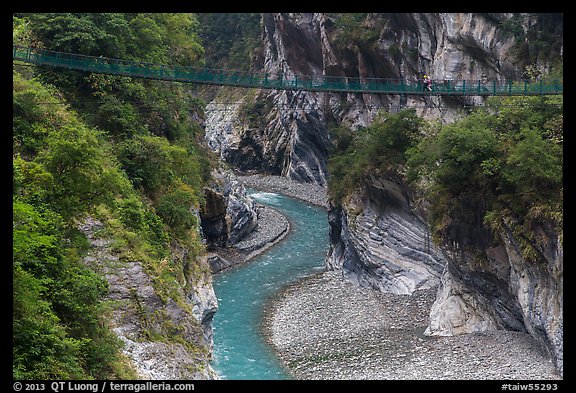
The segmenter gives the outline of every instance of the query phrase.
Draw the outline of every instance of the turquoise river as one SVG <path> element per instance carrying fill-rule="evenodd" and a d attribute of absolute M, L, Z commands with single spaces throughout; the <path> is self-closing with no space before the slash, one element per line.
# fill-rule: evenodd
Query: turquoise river
<path fill-rule="evenodd" d="M 214 276 L 214 289 L 218 299 L 219 307 L 213 321 L 214 341 L 214 357 L 212 366 L 222 379 L 235 380 L 258 380 L 291 379 L 290 375 L 284 370 L 272 347 L 265 341 L 262 324 L 267 302 L 286 285 L 305 276 L 324 269 L 324 261 L 328 246 L 328 226 L 326 210 L 288 197 L 272 193 L 252 192 L 251 196 L 260 203 L 276 208 L 290 220 L 291 231 L 281 242 L 243 265 L 219 273 Z"/>

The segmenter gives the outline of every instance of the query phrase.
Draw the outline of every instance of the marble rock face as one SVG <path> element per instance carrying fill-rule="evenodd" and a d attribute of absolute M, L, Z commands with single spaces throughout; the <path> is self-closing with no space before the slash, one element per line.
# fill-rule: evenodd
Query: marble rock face
<path fill-rule="evenodd" d="M 327 260 L 327 266 L 332 269 L 342 269 L 345 276 L 361 285 L 396 294 L 410 294 L 419 289 L 431 288 L 438 285 L 446 260 L 441 251 L 432 244 L 428 227 L 425 221 L 411 209 L 408 191 L 402 184 L 394 179 L 373 179 L 371 185 L 363 192 L 350 199 L 342 208 L 332 209 L 329 213 L 331 246 Z"/>
<path fill-rule="evenodd" d="M 242 184 L 235 180 L 225 179 L 220 187 L 216 188 L 204 188 L 205 205 L 200 213 L 202 234 L 209 248 L 212 246 L 223 247 L 231 246 L 237 243 L 254 230 L 257 224 L 258 215 L 255 203 L 247 194 L 246 190 Z"/>
<path fill-rule="evenodd" d="M 458 261 L 449 261 L 443 276 L 436 300 L 432 306 L 426 334 L 439 336 L 502 329 L 528 332 L 546 349 L 558 371 L 563 375 L 563 248 L 557 234 L 542 229 L 542 243 L 534 245 L 541 251 L 540 261 L 528 261 L 522 256 L 518 242 L 509 230 L 501 234 L 502 245 L 486 251 L 489 259 L 484 264 L 472 263 L 473 258 L 465 258 Z"/>
<path fill-rule="evenodd" d="M 330 234 L 330 247 L 326 263 L 328 269 L 341 271 L 343 276 L 360 285 L 395 294 L 411 294 L 416 290 L 438 287 L 435 301 L 432 305 L 425 334 L 432 336 L 447 336 L 499 330 L 509 330 L 529 333 L 545 348 L 559 373 L 563 374 L 563 248 L 558 235 L 542 227 L 540 231 L 541 244 L 534 244 L 541 256 L 538 261 L 527 261 L 522 255 L 518 241 L 509 229 L 500 234 L 500 239 L 477 251 L 485 253 L 486 258 L 480 258 L 469 253 L 455 254 L 447 249 L 431 244 L 430 234 L 421 213 L 414 207 L 409 189 L 399 180 L 392 178 L 373 178 L 363 190 L 358 190 L 339 207 L 332 207 L 329 212 Z"/>
<path fill-rule="evenodd" d="M 192 311 L 171 299 L 163 300 L 154 287 L 152 279 L 139 260 L 122 261 L 113 250 L 111 239 L 96 235 L 103 224 L 89 217 L 79 225 L 79 229 L 86 235 L 91 247 L 83 259 L 84 263 L 105 277 L 109 285 L 107 299 L 115 304 L 111 312 L 110 323 L 113 331 L 124 344 L 123 351 L 131 362 L 135 370 L 142 379 L 164 380 L 177 379 L 215 379 L 219 378 L 210 365 L 212 342 L 211 317 L 217 309 L 217 301 L 212 287 L 211 276 L 205 276 L 191 284 L 192 291 L 187 295 L 181 287 L 182 298 L 187 300 Z M 188 346 L 174 340 L 150 339 L 149 337 L 169 337 L 176 336 L 192 344 Z M 200 260 L 200 264 L 207 266 L 207 260 Z M 187 250 L 174 250 L 178 253 Z"/>

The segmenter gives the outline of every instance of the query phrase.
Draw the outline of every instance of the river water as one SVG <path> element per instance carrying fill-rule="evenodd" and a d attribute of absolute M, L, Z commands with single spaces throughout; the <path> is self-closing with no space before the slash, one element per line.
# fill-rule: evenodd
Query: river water
<path fill-rule="evenodd" d="M 328 224 L 326 210 L 288 197 L 272 193 L 252 192 L 251 196 L 258 202 L 276 208 L 290 220 L 291 232 L 281 242 L 242 266 L 224 271 L 215 275 L 213 284 L 220 307 L 213 320 L 214 344 L 214 358 L 212 366 L 222 379 L 236 380 L 245 379 L 254 380 L 291 379 L 290 375 L 285 371 L 270 345 L 265 340 L 262 329 L 264 307 L 274 294 L 290 283 L 324 268 L 324 261 L 328 247 Z"/>

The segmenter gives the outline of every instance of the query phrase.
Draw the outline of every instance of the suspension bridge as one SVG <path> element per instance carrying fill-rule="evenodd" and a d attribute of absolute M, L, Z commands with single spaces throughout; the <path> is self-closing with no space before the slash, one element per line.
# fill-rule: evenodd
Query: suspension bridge
<path fill-rule="evenodd" d="M 304 90 L 308 91 L 383 94 L 462 96 L 529 95 L 563 95 L 563 81 L 546 82 L 542 81 L 532 82 L 526 80 L 505 82 L 472 80 L 450 80 L 434 81 L 429 91 L 421 81 L 412 81 L 382 78 L 361 78 L 326 76 L 321 77 L 303 76 L 281 76 L 264 73 L 233 71 L 139 62 L 61 52 L 13 45 L 13 59 L 38 65 L 57 67 L 90 72 L 167 81 L 250 88 L 284 90 Z"/>

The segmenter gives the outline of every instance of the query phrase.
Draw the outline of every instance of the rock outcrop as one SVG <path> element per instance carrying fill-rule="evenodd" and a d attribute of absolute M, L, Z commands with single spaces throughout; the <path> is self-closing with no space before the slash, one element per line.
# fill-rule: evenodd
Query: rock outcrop
<path fill-rule="evenodd" d="M 501 240 L 500 245 L 486 250 L 487 260 L 467 256 L 456 261 L 450 260 L 442 277 L 442 283 L 430 313 L 430 321 L 425 334 L 441 336 L 500 329 L 526 331 L 536 338 L 547 351 L 555 366 L 563 374 L 563 251 L 561 243 L 556 234 L 542 229 L 542 244 L 534 244 L 541 251 L 538 262 L 528 261 L 522 256 L 518 241 L 509 229 L 499 236 Z"/>
<path fill-rule="evenodd" d="M 288 233 L 290 225 L 287 219 L 275 209 L 255 202 L 248 194 L 243 182 L 239 180 L 231 172 L 214 173 L 215 182 L 213 186 L 204 190 L 206 203 L 200 214 L 202 232 L 209 252 L 208 259 L 211 271 L 215 273 L 246 261 L 269 247 L 280 240 Z"/>
<path fill-rule="evenodd" d="M 212 276 L 206 269 L 204 273 L 197 277 L 194 283 L 192 283 L 191 288 L 188 292 L 187 297 L 192 305 L 192 314 L 196 320 L 201 326 L 203 334 L 203 341 L 208 348 L 210 355 L 214 347 L 212 321 L 218 309 L 218 301 L 212 283 Z M 206 256 L 203 256 L 201 264 L 207 267 L 209 263 Z"/>
<path fill-rule="evenodd" d="M 169 379 L 219 379 L 210 366 L 212 344 L 211 319 L 217 308 L 217 300 L 212 288 L 210 275 L 204 275 L 199 281 L 190 283 L 191 291 L 187 295 L 183 288 L 178 288 L 180 303 L 171 298 L 164 299 L 160 297 L 151 278 L 139 260 L 121 261 L 112 250 L 112 240 L 96 235 L 104 224 L 92 218 L 88 218 L 78 227 L 89 239 L 90 249 L 82 261 L 93 269 L 103 274 L 109 285 L 108 299 L 114 303 L 110 322 L 113 330 L 124 343 L 124 352 L 141 378 L 158 380 Z"/>
<path fill-rule="evenodd" d="M 230 175 L 215 175 L 217 180 L 213 187 L 204 189 L 205 205 L 200 212 L 201 225 L 203 236 L 207 243 L 208 249 L 215 247 L 228 247 L 237 243 L 241 240 L 248 234 L 253 231 L 257 224 L 257 213 L 255 203 L 247 194 L 243 184 L 230 178 Z"/>
<path fill-rule="evenodd" d="M 499 242 L 490 242 L 483 248 L 479 246 L 474 254 L 467 252 L 456 253 L 448 247 L 439 248 L 431 243 L 427 225 L 413 205 L 411 193 L 401 181 L 388 178 L 372 179 L 365 189 L 356 192 L 339 207 L 332 207 L 329 213 L 330 227 L 330 249 L 326 263 L 329 269 L 338 270 L 351 281 L 386 293 L 409 294 L 419 289 L 438 287 L 436 298 L 430 310 L 429 321 L 425 334 L 432 336 L 454 336 L 462 334 L 506 330 L 528 333 L 537 340 L 548 353 L 559 373 L 563 373 L 563 251 L 557 234 L 541 229 L 541 244 L 533 244 L 540 253 L 538 262 L 527 261 L 522 255 L 521 249 L 510 229 L 501 233 Z"/>
<path fill-rule="evenodd" d="M 347 278 L 361 285 L 396 294 L 412 294 L 415 290 L 436 287 L 446 262 L 445 258 L 441 251 L 432 244 L 427 223 L 411 206 L 409 191 L 405 185 L 394 178 L 380 179 L 373 178 L 369 186 L 357 193 L 345 203 L 343 208 L 333 208 L 329 211 L 330 233 L 330 248 L 326 264 L 329 269 L 340 269 Z"/>

